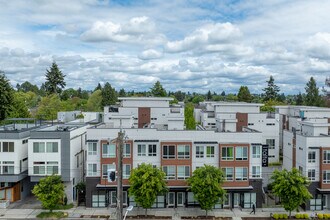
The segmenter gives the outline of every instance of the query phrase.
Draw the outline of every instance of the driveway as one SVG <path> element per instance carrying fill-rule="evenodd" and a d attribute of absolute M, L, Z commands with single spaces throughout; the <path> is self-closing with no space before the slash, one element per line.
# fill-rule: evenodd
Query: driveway
<path fill-rule="evenodd" d="M 8 208 L 9 209 L 41 209 L 41 202 L 37 200 L 34 196 L 29 196 L 22 200 L 20 200 L 10 204 Z"/>

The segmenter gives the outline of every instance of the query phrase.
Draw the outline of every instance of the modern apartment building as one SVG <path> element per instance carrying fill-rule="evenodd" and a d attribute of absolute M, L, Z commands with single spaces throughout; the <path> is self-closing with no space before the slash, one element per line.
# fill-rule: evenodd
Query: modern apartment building
<path fill-rule="evenodd" d="M 169 192 L 165 195 L 159 196 L 152 207 L 188 207 L 198 205 L 194 199 L 192 192 L 188 192 L 186 179 L 190 177 L 195 169 L 206 164 L 215 166 L 224 170 L 226 180 L 223 186 L 227 191 L 227 199 L 224 205 L 216 205 L 216 208 L 228 208 L 241 206 L 247 208 L 252 207 L 252 202 L 256 202 L 257 207 L 261 207 L 262 201 L 262 133 L 242 126 L 241 130 L 236 132 L 203 130 L 183 130 L 183 109 L 179 107 L 173 107 L 169 105 L 170 98 L 120 98 L 121 102 L 118 106 L 105 107 L 105 123 L 87 129 L 87 145 L 86 206 L 91 207 L 106 207 L 116 204 L 116 190 L 117 182 L 108 182 L 107 175 L 108 169 L 117 168 L 117 160 L 118 160 L 116 139 L 121 125 L 125 133 L 125 139 L 123 169 L 124 205 L 135 205 L 134 198 L 129 198 L 127 191 L 129 187 L 128 179 L 131 169 L 135 168 L 142 163 L 149 163 L 162 169 L 166 174 L 166 179 Z"/>
<path fill-rule="evenodd" d="M 280 106 L 275 109 L 280 115 L 280 122 L 281 134 L 283 145 L 283 168 L 290 170 L 294 167 L 300 170 L 302 174 L 303 174 L 310 179 L 311 183 L 309 190 L 313 197 L 307 204 L 307 209 L 315 210 L 330 209 L 330 108 L 323 108 L 304 106 Z"/>
<path fill-rule="evenodd" d="M 23 199 L 30 194 L 31 187 L 30 180 L 28 176 L 28 140 L 30 136 L 30 132 L 34 130 L 38 127 L 34 124 L 11 124 L 4 126 L 0 127 L 0 195 L 0 200 L 7 200 L 13 202 Z"/>
<path fill-rule="evenodd" d="M 261 112 L 260 108 L 263 104 L 256 103 L 234 102 L 202 102 L 199 108 L 195 109 L 195 120 L 200 123 L 202 127 L 201 129 L 212 130 L 220 132 L 241 132 L 244 126 L 261 132 L 262 132 L 262 145 L 268 145 L 268 152 L 269 162 L 279 162 L 280 158 L 279 123 L 279 114 L 277 114 L 266 112 Z"/>
<path fill-rule="evenodd" d="M 31 178 L 31 182 L 35 184 L 43 177 L 54 174 L 61 175 L 65 188 L 65 192 L 69 203 L 76 199 L 76 192 L 75 187 L 77 183 L 84 181 L 85 169 L 85 158 L 86 128 L 89 127 L 85 124 L 64 124 L 62 125 L 54 125 L 32 131 L 30 137 L 28 144 L 28 174 Z"/>

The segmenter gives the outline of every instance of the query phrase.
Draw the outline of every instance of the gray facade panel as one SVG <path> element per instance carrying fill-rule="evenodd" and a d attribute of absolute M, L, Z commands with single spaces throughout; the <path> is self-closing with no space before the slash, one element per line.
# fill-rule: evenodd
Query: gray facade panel
<path fill-rule="evenodd" d="M 22 174 L 14 175 L 6 175 L 4 174 L 0 175 L 0 182 L 14 182 L 12 183 L 18 182 L 27 177 L 29 175 L 26 173 L 20 173 Z"/>
<path fill-rule="evenodd" d="M 249 181 L 249 183 L 253 188 L 254 189 L 250 192 L 255 192 L 256 194 L 256 206 L 257 208 L 261 208 L 262 207 L 263 199 L 262 183 L 262 179 L 253 179 Z"/>
<path fill-rule="evenodd" d="M 96 187 L 99 182 L 100 184 L 101 178 L 99 177 L 87 177 L 86 180 L 86 207 L 92 207 L 92 194 L 97 191 L 97 189 Z"/>

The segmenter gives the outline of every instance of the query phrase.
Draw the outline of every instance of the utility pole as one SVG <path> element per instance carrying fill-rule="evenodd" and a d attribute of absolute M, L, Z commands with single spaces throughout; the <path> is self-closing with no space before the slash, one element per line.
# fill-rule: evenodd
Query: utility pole
<path fill-rule="evenodd" d="M 117 153 L 118 151 L 118 167 L 117 186 L 117 220 L 122 220 L 123 218 L 123 193 L 122 180 L 123 174 L 122 170 L 123 166 L 122 162 L 123 158 L 123 153 L 124 137 L 124 133 L 122 132 L 121 121 L 120 119 L 120 131 L 118 134 L 118 148 Z"/>

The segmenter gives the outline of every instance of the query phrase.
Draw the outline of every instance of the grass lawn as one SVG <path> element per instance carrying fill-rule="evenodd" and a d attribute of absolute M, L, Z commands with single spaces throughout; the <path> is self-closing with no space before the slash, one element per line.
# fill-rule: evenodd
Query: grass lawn
<path fill-rule="evenodd" d="M 65 210 L 70 209 L 74 207 L 73 203 L 65 205 L 60 205 L 60 204 L 56 206 L 53 210 Z"/>
<path fill-rule="evenodd" d="M 68 217 L 68 213 L 63 212 L 59 211 L 60 212 L 42 212 L 36 216 L 38 217 L 36 218 L 59 218 L 57 219 L 61 218 L 65 218 Z"/>

